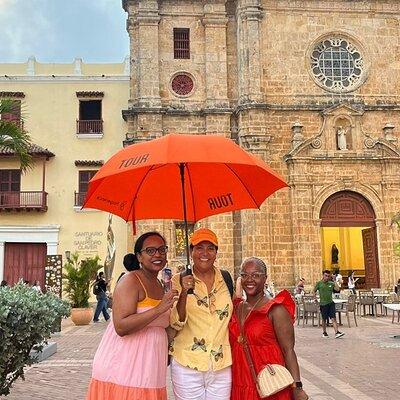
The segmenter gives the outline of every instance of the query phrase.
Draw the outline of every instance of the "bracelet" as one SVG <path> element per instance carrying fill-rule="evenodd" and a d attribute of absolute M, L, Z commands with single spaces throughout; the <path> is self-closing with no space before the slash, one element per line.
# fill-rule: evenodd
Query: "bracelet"
<path fill-rule="evenodd" d="M 303 389 L 303 385 L 301 381 L 298 381 L 294 382 L 291 386 L 293 387 L 291 388 L 298 389 Z"/>

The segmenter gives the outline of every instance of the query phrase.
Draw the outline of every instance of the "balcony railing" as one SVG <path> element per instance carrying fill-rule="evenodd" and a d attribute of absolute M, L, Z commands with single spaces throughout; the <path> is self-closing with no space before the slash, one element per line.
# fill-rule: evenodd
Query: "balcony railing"
<path fill-rule="evenodd" d="M 77 120 L 77 134 L 102 134 L 103 132 L 103 120 Z"/>
<path fill-rule="evenodd" d="M 19 128 L 23 130 L 24 128 L 24 121 L 22 119 L 18 118 L 13 118 L 5 117 L 3 113 L 0 118 L 1 120 L 13 123 L 19 127 Z"/>
<path fill-rule="evenodd" d="M 6 192 L 0 192 L 0 211 L 8 210 L 9 211 L 16 210 L 14 211 L 28 210 L 47 211 L 47 192 L 41 191 L 8 191 Z"/>
<path fill-rule="evenodd" d="M 75 197 L 74 206 L 77 207 L 81 207 L 84 203 L 85 198 L 87 193 L 85 192 L 75 192 Z"/>

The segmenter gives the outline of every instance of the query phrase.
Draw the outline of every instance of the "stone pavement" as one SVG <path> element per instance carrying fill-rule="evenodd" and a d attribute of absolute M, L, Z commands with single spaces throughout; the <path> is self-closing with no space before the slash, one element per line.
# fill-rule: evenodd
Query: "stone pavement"
<path fill-rule="evenodd" d="M 391 319 L 384 317 L 378 318 L 359 318 L 359 328 L 344 326 L 342 330 L 346 335 L 340 339 L 333 339 L 333 329 L 329 328 L 330 339 L 321 338 L 321 329 L 316 327 L 296 327 L 296 349 L 301 369 L 303 383 L 312 400 L 391 400 L 400 399 L 400 380 L 398 376 L 398 368 L 400 357 L 400 339 L 394 339 L 391 335 L 400 334 L 400 324 L 391 324 Z M 48 360 L 30 367 L 26 370 L 26 380 L 17 382 L 6 400 L 84 400 L 90 376 L 92 359 L 106 325 L 106 322 L 80 327 L 73 326 L 70 320 L 63 321 L 62 334 L 53 338 L 58 344 L 58 351 Z M 173 399 L 169 386 L 169 399 Z"/>

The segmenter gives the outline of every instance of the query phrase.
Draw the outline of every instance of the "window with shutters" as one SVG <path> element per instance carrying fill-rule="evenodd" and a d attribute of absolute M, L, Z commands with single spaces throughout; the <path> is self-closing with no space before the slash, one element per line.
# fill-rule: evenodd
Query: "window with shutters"
<path fill-rule="evenodd" d="M 190 29 L 186 28 L 173 28 L 174 44 L 174 59 L 190 59 Z"/>
<path fill-rule="evenodd" d="M 79 180 L 78 184 L 79 184 L 78 192 L 75 192 L 75 206 L 82 206 L 88 190 L 89 182 L 94 176 L 97 172 L 97 170 L 83 170 L 79 171 Z"/>
<path fill-rule="evenodd" d="M 9 112 L 5 113 L 1 113 L 0 118 L 2 120 L 12 121 L 13 122 L 22 128 L 23 128 L 21 120 L 21 101 L 19 100 L 7 100 L 11 102 L 11 107 Z"/>

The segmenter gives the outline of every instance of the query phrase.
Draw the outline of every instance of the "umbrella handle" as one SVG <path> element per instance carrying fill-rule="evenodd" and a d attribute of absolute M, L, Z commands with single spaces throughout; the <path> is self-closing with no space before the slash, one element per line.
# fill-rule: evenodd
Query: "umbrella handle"
<path fill-rule="evenodd" d="M 185 275 L 193 275 L 193 273 L 192 269 L 190 265 L 188 265 L 186 266 Z M 190 295 L 194 294 L 194 292 L 193 288 L 191 288 L 187 290 L 187 294 L 191 294 Z"/>

